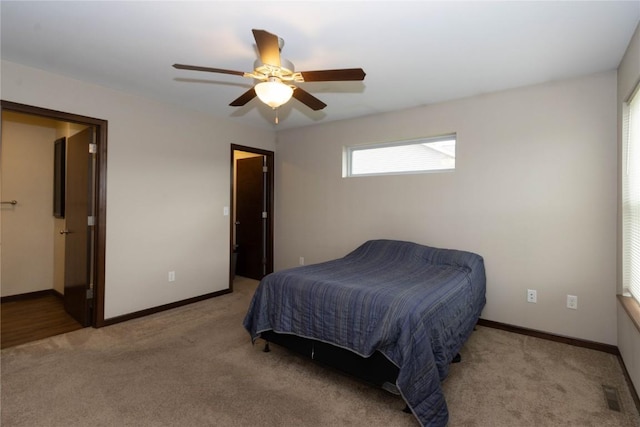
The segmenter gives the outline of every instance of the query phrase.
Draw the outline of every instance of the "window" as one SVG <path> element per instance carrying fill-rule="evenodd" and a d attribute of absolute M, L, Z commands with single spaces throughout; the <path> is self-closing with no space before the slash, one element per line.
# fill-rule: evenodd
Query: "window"
<path fill-rule="evenodd" d="M 623 283 L 625 295 L 631 294 L 636 300 L 640 302 L 640 90 L 636 89 L 635 93 L 627 105 L 623 133 L 624 137 L 623 144 L 622 190 L 623 194 L 622 206 L 623 240 Z"/>
<path fill-rule="evenodd" d="M 455 156 L 456 134 L 438 137 L 426 138 L 399 142 L 347 147 L 345 149 L 345 171 L 343 175 L 348 177 L 368 175 L 418 173 L 433 171 L 445 171 L 455 169 Z"/>

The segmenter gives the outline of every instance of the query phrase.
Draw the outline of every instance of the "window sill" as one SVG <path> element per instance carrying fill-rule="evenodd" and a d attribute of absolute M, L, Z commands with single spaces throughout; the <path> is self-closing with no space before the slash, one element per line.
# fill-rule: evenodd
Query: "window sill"
<path fill-rule="evenodd" d="M 634 298 L 630 297 L 626 297 L 621 295 L 617 295 L 618 298 L 621 304 L 639 332 L 640 332 L 640 305 Z"/>

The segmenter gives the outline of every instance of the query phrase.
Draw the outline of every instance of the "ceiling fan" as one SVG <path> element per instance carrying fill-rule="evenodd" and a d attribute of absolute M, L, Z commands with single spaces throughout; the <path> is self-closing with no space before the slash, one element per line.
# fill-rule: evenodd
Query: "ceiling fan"
<path fill-rule="evenodd" d="M 363 81 L 366 73 L 360 68 L 339 69 L 296 72 L 292 63 L 279 55 L 285 42 L 276 35 L 263 30 L 252 29 L 260 59 L 254 62 L 254 71 L 248 72 L 181 64 L 173 64 L 174 68 L 179 69 L 236 75 L 254 79 L 259 81 L 256 85 L 231 102 L 229 106 L 243 106 L 257 96 L 264 103 L 275 109 L 289 101 L 293 97 L 315 111 L 325 108 L 326 104 L 308 92 L 297 86 L 293 83 L 333 81 Z"/>

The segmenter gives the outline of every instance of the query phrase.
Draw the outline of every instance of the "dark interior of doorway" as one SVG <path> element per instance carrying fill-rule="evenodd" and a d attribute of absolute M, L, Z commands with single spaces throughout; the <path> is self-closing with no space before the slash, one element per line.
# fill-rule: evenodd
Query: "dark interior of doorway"
<path fill-rule="evenodd" d="M 270 151 L 232 144 L 231 149 L 231 195 L 232 205 L 230 223 L 230 260 L 230 288 L 233 289 L 233 279 L 236 274 L 258 280 L 273 271 L 273 205 L 274 183 L 274 153 Z M 249 170 L 248 178 L 239 178 L 240 175 L 245 176 L 239 168 L 239 160 L 244 161 L 240 169 Z M 238 199 L 244 196 L 244 201 Z"/>

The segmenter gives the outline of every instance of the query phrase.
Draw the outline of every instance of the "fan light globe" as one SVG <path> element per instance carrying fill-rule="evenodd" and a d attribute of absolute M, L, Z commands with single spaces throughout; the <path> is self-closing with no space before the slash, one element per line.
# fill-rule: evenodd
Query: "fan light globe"
<path fill-rule="evenodd" d="M 259 99 L 264 103 L 275 109 L 289 101 L 293 93 L 293 88 L 288 85 L 284 84 L 277 78 L 270 77 L 267 81 L 256 84 L 254 88 Z"/>

